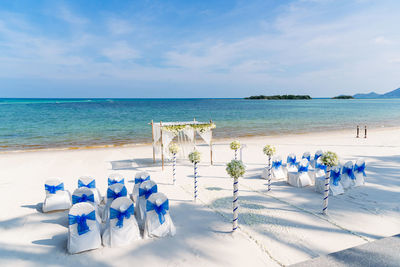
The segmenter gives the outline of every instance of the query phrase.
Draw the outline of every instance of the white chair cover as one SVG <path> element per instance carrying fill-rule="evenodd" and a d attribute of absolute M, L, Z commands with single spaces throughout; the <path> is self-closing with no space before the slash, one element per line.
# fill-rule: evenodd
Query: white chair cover
<path fill-rule="evenodd" d="M 98 205 L 102 202 L 102 198 L 100 192 L 96 186 L 96 181 L 93 177 L 87 176 L 83 176 L 78 179 L 78 188 L 88 188 L 93 192 L 94 196 L 94 202 Z"/>
<path fill-rule="evenodd" d="M 272 161 L 272 168 L 271 170 L 272 174 L 272 178 L 276 180 L 282 180 L 286 179 L 286 177 L 285 173 L 283 169 L 282 162 L 282 160 L 280 156 L 275 156 Z"/>
<path fill-rule="evenodd" d="M 76 204 L 72 206 L 69 212 L 69 216 L 68 239 L 67 248 L 69 253 L 73 254 L 85 251 L 99 248 L 101 244 L 100 226 L 96 220 L 96 212 L 94 206 L 90 204 L 85 202 L 81 202 Z M 81 220 L 78 216 L 82 216 L 89 217 L 85 220 Z"/>
<path fill-rule="evenodd" d="M 306 151 L 308 152 L 304 152 L 302 156 L 302 159 L 307 159 L 309 163 L 311 160 L 311 156 L 310 152 Z"/>
<path fill-rule="evenodd" d="M 145 172 L 137 172 L 135 176 L 135 182 L 132 193 L 132 199 L 134 203 L 137 203 L 137 199 L 139 194 L 139 188 L 142 182 L 147 181 L 145 180 L 150 180 L 150 175 L 148 172 L 144 171 Z"/>
<path fill-rule="evenodd" d="M 311 160 L 312 167 L 313 165 L 314 169 L 317 162 L 318 159 L 323 155 L 323 151 L 321 150 L 317 150 L 314 155 L 314 157 L 312 161 Z"/>
<path fill-rule="evenodd" d="M 174 225 L 170 216 L 169 209 L 169 205 L 168 198 L 164 194 L 160 193 L 153 193 L 148 199 L 146 203 L 146 209 L 147 213 L 145 222 L 144 235 L 146 237 L 159 237 L 172 236 L 176 234 L 176 229 Z"/>
<path fill-rule="evenodd" d="M 108 176 L 108 186 L 112 185 L 113 184 L 120 183 L 118 184 L 123 184 L 123 185 L 125 184 L 125 180 L 123 176 L 121 174 L 117 173 L 113 173 Z"/>
<path fill-rule="evenodd" d="M 340 166 L 336 166 L 331 169 L 330 175 L 330 179 L 329 194 L 334 196 L 336 195 L 343 194 L 344 190 L 340 182 L 341 176 L 340 170 L 341 172 Z M 316 192 L 323 194 L 325 190 L 325 176 L 319 176 L 321 177 L 316 177 L 315 184 L 315 188 Z"/>
<path fill-rule="evenodd" d="M 342 168 L 342 172 L 341 183 L 343 187 L 345 190 L 349 189 L 355 185 L 355 178 L 353 170 L 353 165 L 352 161 L 349 161 L 345 163 Z"/>
<path fill-rule="evenodd" d="M 116 184 L 113 184 L 108 187 L 106 197 L 104 209 L 102 218 L 103 222 L 106 222 L 108 219 L 109 213 L 109 209 L 112 202 L 116 199 L 120 197 L 127 197 L 127 191 L 126 187 L 122 184 L 118 183 L 114 183 Z"/>
<path fill-rule="evenodd" d="M 132 201 L 127 197 L 121 197 L 114 200 L 110 205 L 110 209 L 114 209 L 109 211 L 110 217 L 107 221 L 107 225 L 102 237 L 103 245 L 110 247 L 117 247 L 129 245 L 132 242 L 141 238 L 139 228 L 136 219 L 134 215 L 134 205 Z"/>
<path fill-rule="evenodd" d="M 76 205 L 74 204 L 85 202 L 90 204 L 94 206 L 96 211 L 96 218 L 99 223 L 101 223 L 101 213 L 99 213 L 103 210 L 99 210 L 99 206 L 95 203 L 95 197 L 93 192 L 90 188 L 84 187 L 79 188 L 75 189 L 72 195 L 72 205 Z"/>
<path fill-rule="evenodd" d="M 287 160 L 286 167 L 286 171 L 287 173 L 292 172 L 297 172 L 298 168 L 296 159 L 296 155 L 293 153 L 292 153 L 288 155 Z"/>
<path fill-rule="evenodd" d="M 64 189 L 64 184 L 58 179 L 50 179 L 45 182 L 45 191 L 46 195 L 42 208 L 43 212 L 47 212 L 61 210 L 66 210 L 70 208 L 71 206 L 71 197 L 69 192 L 65 190 Z"/>
<path fill-rule="evenodd" d="M 146 216 L 146 202 L 150 195 L 158 192 L 157 190 L 157 186 L 155 182 L 151 180 L 149 180 L 142 183 L 141 184 L 139 188 L 139 195 L 138 200 L 136 204 L 136 208 L 135 213 L 139 227 L 143 230 L 145 222 Z"/>
<path fill-rule="evenodd" d="M 299 168 L 297 172 L 288 172 L 288 183 L 296 187 L 303 187 L 311 185 L 311 180 L 308 173 L 309 161 L 305 158 L 301 160 L 299 164 Z"/>
<path fill-rule="evenodd" d="M 365 181 L 365 161 L 361 159 L 358 159 L 354 167 L 355 182 L 354 186 L 359 186 L 364 185 Z"/>

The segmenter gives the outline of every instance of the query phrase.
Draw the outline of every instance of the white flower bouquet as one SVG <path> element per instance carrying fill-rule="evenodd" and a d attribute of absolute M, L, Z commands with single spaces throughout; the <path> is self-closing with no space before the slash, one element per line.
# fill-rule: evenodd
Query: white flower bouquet
<path fill-rule="evenodd" d="M 175 143 L 171 143 L 169 146 L 169 152 L 172 154 L 177 154 L 179 150 L 179 146 Z"/>
<path fill-rule="evenodd" d="M 229 175 L 234 178 L 238 178 L 243 176 L 245 172 L 245 166 L 242 161 L 236 160 L 232 160 L 231 162 L 227 164 L 226 170 Z"/>
<path fill-rule="evenodd" d="M 323 154 L 320 158 L 321 162 L 325 165 L 329 167 L 332 167 L 338 165 L 339 161 L 338 156 L 336 153 L 329 151 L 328 151 L 324 153 Z"/>
<path fill-rule="evenodd" d="M 201 160 L 201 153 L 199 151 L 195 150 L 189 154 L 189 160 L 193 163 L 199 163 Z"/>
<path fill-rule="evenodd" d="M 263 153 L 268 156 L 270 157 L 274 155 L 276 151 L 276 148 L 275 147 L 270 145 L 266 145 L 263 149 Z"/>
<path fill-rule="evenodd" d="M 234 140 L 234 141 L 230 143 L 230 148 L 233 150 L 237 150 L 241 148 L 241 144 L 238 140 Z"/>

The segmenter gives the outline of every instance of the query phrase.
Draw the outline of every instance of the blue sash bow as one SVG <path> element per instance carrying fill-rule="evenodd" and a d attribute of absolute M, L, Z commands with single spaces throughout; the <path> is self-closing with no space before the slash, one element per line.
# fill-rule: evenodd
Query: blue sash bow
<path fill-rule="evenodd" d="M 355 174 L 354 176 L 353 168 L 351 168 L 344 166 L 342 170 L 342 174 L 347 174 L 353 181 L 355 178 Z"/>
<path fill-rule="evenodd" d="M 121 227 L 122 229 L 123 225 L 124 218 L 129 219 L 134 213 L 134 207 L 132 203 L 126 210 L 122 212 L 113 208 L 110 207 L 110 219 L 115 219 L 117 218 L 118 220 L 116 224 L 120 229 Z"/>
<path fill-rule="evenodd" d="M 145 177 L 147 178 L 135 178 L 135 184 L 140 184 L 145 181 L 150 180 L 150 176 Z"/>
<path fill-rule="evenodd" d="M 326 171 L 327 171 L 327 166 L 320 163 L 316 162 L 315 167 L 315 169 L 320 169 Z"/>
<path fill-rule="evenodd" d="M 274 161 L 272 164 L 272 168 L 278 169 L 278 168 L 282 166 L 282 160 L 278 161 Z"/>
<path fill-rule="evenodd" d="M 69 220 L 69 225 L 78 224 L 77 227 L 78 234 L 81 235 L 86 233 L 90 231 L 90 230 L 87 224 L 87 220 L 96 220 L 95 211 L 93 211 L 87 215 L 85 214 L 79 215 L 73 216 L 75 215 L 70 215 L 68 216 Z"/>
<path fill-rule="evenodd" d="M 164 203 L 159 206 L 149 201 L 147 201 L 146 206 L 146 210 L 147 212 L 153 210 L 158 214 L 160 224 L 163 224 L 165 221 L 165 216 L 167 212 L 169 209 L 169 200 L 167 199 Z"/>
<path fill-rule="evenodd" d="M 150 189 L 148 190 L 139 188 L 139 197 L 144 196 L 145 196 L 145 199 L 148 199 L 149 196 L 154 193 L 157 193 L 157 185 L 155 185 Z"/>
<path fill-rule="evenodd" d="M 296 157 L 287 157 L 287 165 L 288 163 L 291 167 L 292 166 L 297 164 L 296 159 Z"/>
<path fill-rule="evenodd" d="M 109 177 L 108 180 L 108 186 L 119 183 L 124 185 L 124 177 L 123 179 L 119 181 L 110 179 Z"/>
<path fill-rule="evenodd" d="M 363 164 L 359 166 L 356 164 L 355 163 L 354 170 L 355 172 L 362 173 L 364 177 L 366 176 L 365 171 L 365 166 L 366 168 L 365 161 Z"/>
<path fill-rule="evenodd" d="M 316 161 L 323 155 L 319 154 L 315 154 L 314 156 L 314 160 Z"/>
<path fill-rule="evenodd" d="M 308 166 L 300 166 L 298 170 L 298 172 L 308 172 Z"/>
<path fill-rule="evenodd" d="M 95 180 L 92 180 L 90 183 L 86 184 L 81 181 L 81 180 L 78 180 L 78 188 L 84 187 L 89 188 L 96 188 Z"/>
<path fill-rule="evenodd" d="M 62 183 L 58 184 L 60 185 L 54 186 L 53 186 L 45 184 L 45 190 L 49 192 L 50 194 L 54 194 L 58 191 L 64 191 L 64 184 Z"/>
<path fill-rule="evenodd" d="M 338 172 L 332 171 L 331 170 L 330 177 L 332 180 L 333 185 L 338 186 L 338 184 L 341 179 L 340 170 L 336 171 Z"/>
<path fill-rule="evenodd" d="M 125 186 L 121 189 L 121 191 L 117 193 L 115 192 L 110 188 L 107 189 L 107 199 L 113 199 L 113 200 L 120 197 L 124 197 L 127 196 L 127 190 Z"/>
<path fill-rule="evenodd" d="M 74 195 L 72 195 L 72 203 L 74 204 L 84 202 L 94 202 L 94 196 L 95 195 L 91 194 L 89 196 L 85 194 L 81 194 L 83 195 L 81 197 Z"/>
<path fill-rule="evenodd" d="M 308 159 L 306 160 L 310 161 L 311 157 L 310 155 L 306 156 L 303 155 L 302 158 L 304 159 Z"/>

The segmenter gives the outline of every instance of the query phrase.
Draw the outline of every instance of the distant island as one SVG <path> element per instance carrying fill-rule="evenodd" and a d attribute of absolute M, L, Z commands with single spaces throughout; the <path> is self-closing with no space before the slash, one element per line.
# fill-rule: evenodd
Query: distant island
<path fill-rule="evenodd" d="M 245 97 L 245 99 L 256 100 L 306 100 L 313 99 L 308 95 L 275 95 L 271 96 L 260 95 L 256 96 Z"/>
<path fill-rule="evenodd" d="M 354 97 L 350 95 L 338 95 L 340 96 L 332 97 L 332 99 L 354 99 Z"/>
<path fill-rule="evenodd" d="M 400 98 L 400 88 L 391 91 L 384 94 L 378 94 L 374 92 L 373 92 L 366 94 L 355 94 L 353 97 L 357 99 L 369 99 L 386 98 Z"/>

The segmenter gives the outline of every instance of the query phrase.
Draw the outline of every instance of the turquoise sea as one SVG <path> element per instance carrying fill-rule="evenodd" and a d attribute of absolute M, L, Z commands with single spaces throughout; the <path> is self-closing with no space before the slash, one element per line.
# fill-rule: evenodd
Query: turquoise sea
<path fill-rule="evenodd" d="M 127 144 L 151 142 L 151 127 L 148 123 L 152 120 L 157 121 L 188 121 L 194 118 L 199 121 L 208 121 L 212 119 L 218 127 L 214 130 L 214 137 L 234 137 L 254 135 L 272 135 L 284 133 L 300 133 L 333 129 L 355 128 L 357 124 L 365 125 L 369 127 L 400 126 L 400 99 L 346 100 L 319 99 L 307 100 L 276 100 L 212 99 L 0 99 L 0 151 L 48 148 Z"/>

